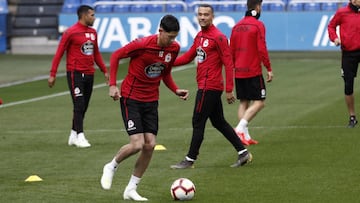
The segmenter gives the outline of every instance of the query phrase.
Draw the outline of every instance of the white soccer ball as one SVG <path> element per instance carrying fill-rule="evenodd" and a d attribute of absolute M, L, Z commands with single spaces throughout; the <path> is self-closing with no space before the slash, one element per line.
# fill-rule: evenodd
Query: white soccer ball
<path fill-rule="evenodd" d="M 186 178 L 180 178 L 176 180 L 175 180 L 171 186 L 170 193 L 171 191 L 171 195 L 174 200 L 182 200 L 180 201 L 186 200 L 190 200 L 194 197 L 195 191 L 195 186 L 192 181 Z"/>

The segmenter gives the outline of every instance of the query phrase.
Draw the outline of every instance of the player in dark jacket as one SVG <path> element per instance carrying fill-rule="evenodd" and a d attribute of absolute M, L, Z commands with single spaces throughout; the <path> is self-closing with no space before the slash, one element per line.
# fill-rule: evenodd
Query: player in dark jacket
<path fill-rule="evenodd" d="M 72 129 L 68 141 L 68 145 L 74 145 L 82 148 L 91 146 L 87 139 L 85 137 L 83 130 L 83 124 L 86 111 L 88 107 L 93 88 L 94 74 L 95 73 L 94 62 L 98 65 L 105 76 L 106 82 L 108 81 L 108 75 L 106 67 L 104 63 L 98 47 L 97 36 L 96 30 L 90 27 L 94 24 L 95 16 L 94 10 L 91 6 L 83 5 L 77 9 L 78 22 L 66 30 L 63 34 L 52 62 L 52 65 L 48 82 L 49 87 L 53 87 L 55 84 L 57 70 L 64 52 L 66 52 L 66 68 L 68 84 L 73 103 L 73 110 Z"/>
<path fill-rule="evenodd" d="M 214 127 L 223 134 L 223 135 L 234 147 L 238 155 L 238 161 L 231 167 L 237 167 L 246 164 L 252 160 L 252 156 L 242 144 L 239 138 L 236 134 L 234 130 L 224 118 L 221 96 L 224 89 L 224 80 L 222 75 L 223 65 L 225 65 L 226 84 L 225 85 L 226 96 L 228 103 L 233 103 L 235 100 L 233 93 L 233 63 L 227 37 L 216 28 L 212 23 L 214 17 L 213 6 L 206 4 L 199 5 L 197 16 L 201 31 L 197 34 L 191 47 L 186 53 L 176 59 L 174 66 L 184 65 L 191 62 L 196 56 L 198 61 L 196 78 L 198 87 L 192 121 L 193 131 L 190 148 L 184 160 L 175 165 L 171 165 L 171 168 L 178 169 L 192 168 L 195 161 L 199 153 L 200 147 L 204 138 L 204 133 L 207 120 L 209 119 Z"/>
<path fill-rule="evenodd" d="M 359 34 L 360 26 L 360 0 L 350 0 L 349 4 L 345 7 L 338 9 L 328 25 L 328 32 L 330 40 L 333 41 L 336 46 L 341 46 L 342 54 L 342 62 L 341 67 L 342 71 L 342 75 L 344 82 L 345 102 L 347 106 L 349 115 L 350 116 L 348 126 L 349 128 L 353 128 L 358 122 L 356 118 L 355 108 L 354 93 L 353 95 L 354 87 L 354 80 L 357 75 L 358 65 L 360 62 L 360 38 Z M 340 39 L 337 34 L 336 29 L 339 25 L 340 29 Z"/>

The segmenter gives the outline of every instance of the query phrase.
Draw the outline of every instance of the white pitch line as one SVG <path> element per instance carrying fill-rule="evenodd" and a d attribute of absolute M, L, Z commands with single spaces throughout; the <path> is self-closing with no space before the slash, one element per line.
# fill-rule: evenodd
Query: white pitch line
<path fill-rule="evenodd" d="M 20 101 L 8 103 L 0 105 L 0 108 L 4 108 L 12 106 L 20 105 L 43 100 L 52 98 L 60 96 L 68 95 L 69 93 L 69 91 L 65 91 L 63 92 L 57 93 L 39 97 L 34 98 Z M 185 70 L 194 67 L 194 65 L 185 65 L 187 66 L 182 66 L 175 68 L 172 69 L 172 72 L 175 72 Z M 99 84 L 93 86 L 93 89 L 95 89 L 107 86 L 106 84 Z M 117 83 L 121 83 L 122 81 L 123 80 L 118 80 Z M 21 84 L 23 83 L 18 83 Z"/>
<path fill-rule="evenodd" d="M 307 126 L 303 125 L 301 126 L 252 126 L 251 129 L 271 129 L 275 130 L 282 129 L 329 129 L 342 128 L 346 129 L 346 126 L 342 125 L 326 126 Z M 24 131 L 22 130 L 11 130 L 9 131 L 5 131 L 2 133 L 13 134 L 51 134 L 62 133 L 65 131 L 63 130 L 28 130 Z M 121 128 L 117 129 L 87 129 L 86 132 L 95 133 L 106 133 L 121 132 L 125 132 L 125 129 Z M 192 131 L 192 128 L 162 128 L 161 131 Z M 207 127 L 206 130 L 216 130 L 215 128 L 211 127 Z"/>

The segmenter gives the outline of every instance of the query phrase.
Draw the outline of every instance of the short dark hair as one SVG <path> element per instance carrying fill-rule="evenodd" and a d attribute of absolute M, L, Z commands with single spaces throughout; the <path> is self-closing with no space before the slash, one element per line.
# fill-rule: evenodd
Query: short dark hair
<path fill-rule="evenodd" d="M 199 8 L 202 7 L 210 8 L 212 13 L 214 13 L 214 9 L 212 5 L 208 4 L 199 4 L 198 6 Z"/>
<path fill-rule="evenodd" d="M 171 32 L 176 31 L 174 32 L 179 32 L 180 28 L 180 26 L 178 20 L 175 16 L 169 14 L 164 16 L 163 16 L 160 22 L 160 27 L 166 32 Z"/>
<path fill-rule="evenodd" d="M 94 8 L 90 6 L 86 5 L 81 5 L 77 10 L 78 19 L 80 19 L 83 14 L 88 14 L 86 13 L 90 10 L 94 10 Z"/>
<path fill-rule="evenodd" d="M 262 0 L 247 0 L 247 6 L 248 10 L 255 9 L 256 6 L 262 4 Z"/>

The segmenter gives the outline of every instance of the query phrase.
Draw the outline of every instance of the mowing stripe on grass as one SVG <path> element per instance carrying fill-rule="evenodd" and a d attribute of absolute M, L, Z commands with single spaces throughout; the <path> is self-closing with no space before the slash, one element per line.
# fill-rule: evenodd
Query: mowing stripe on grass
<path fill-rule="evenodd" d="M 292 125 L 290 126 L 252 126 L 251 129 L 303 129 L 330 129 L 347 128 L 343 126 L 345 125 L 322 126 L 318 126 L 302 125 L 300 126 Z M 3 131 L 3 133 L 12 134 L 51 134 L 64 133 L 64 130 L 31 130 L 12 130 L 8 131 Z M 125 129 L 121 128 L 119 129 L 115 128 L 117 129 L 87 129 L 86 132 L 97 133 L 103 133 L 110 132 L 108 133 L 123 131 L 125 132 Z M 162 131 L 191 131 L 194 129 L 192 128 L 162 128 Z M 213 127 L 207 127 L 206 130 L 213 130 L 218 131 Z"/>
<path fill-rule="evenodd" d="M 0 108 L 3 108 L 18 105 L 25 104 L 33 102 L 39 101 L 56 97 L 66 95 L 70 94 L 69 93 L 68 91 L 64 91 L 64 92 L 57 93 L 39 97 L 29 99 L 20 101 L 14 102 L 9 103 L 0 105 Z M 174 72 L 185 70 L 190 68 L 195 67 L 192 63 L 191 65 L 182 66 L 177 68 L 175 68 L 171 71 Z M 99 85 L 94 85 L 93 89 L 95 89 L 107 86 L 106 84 L 97 84 Z M 122 81 L 123 80 L 118 80 L 117 83 L 121 83 Z M 32 82 L 30 79 L 28 82 Z M 19 83 L 17 84 L 21 84 L 23 83 Z M 45 79 L 44 77 L 43 79 Z"/>

